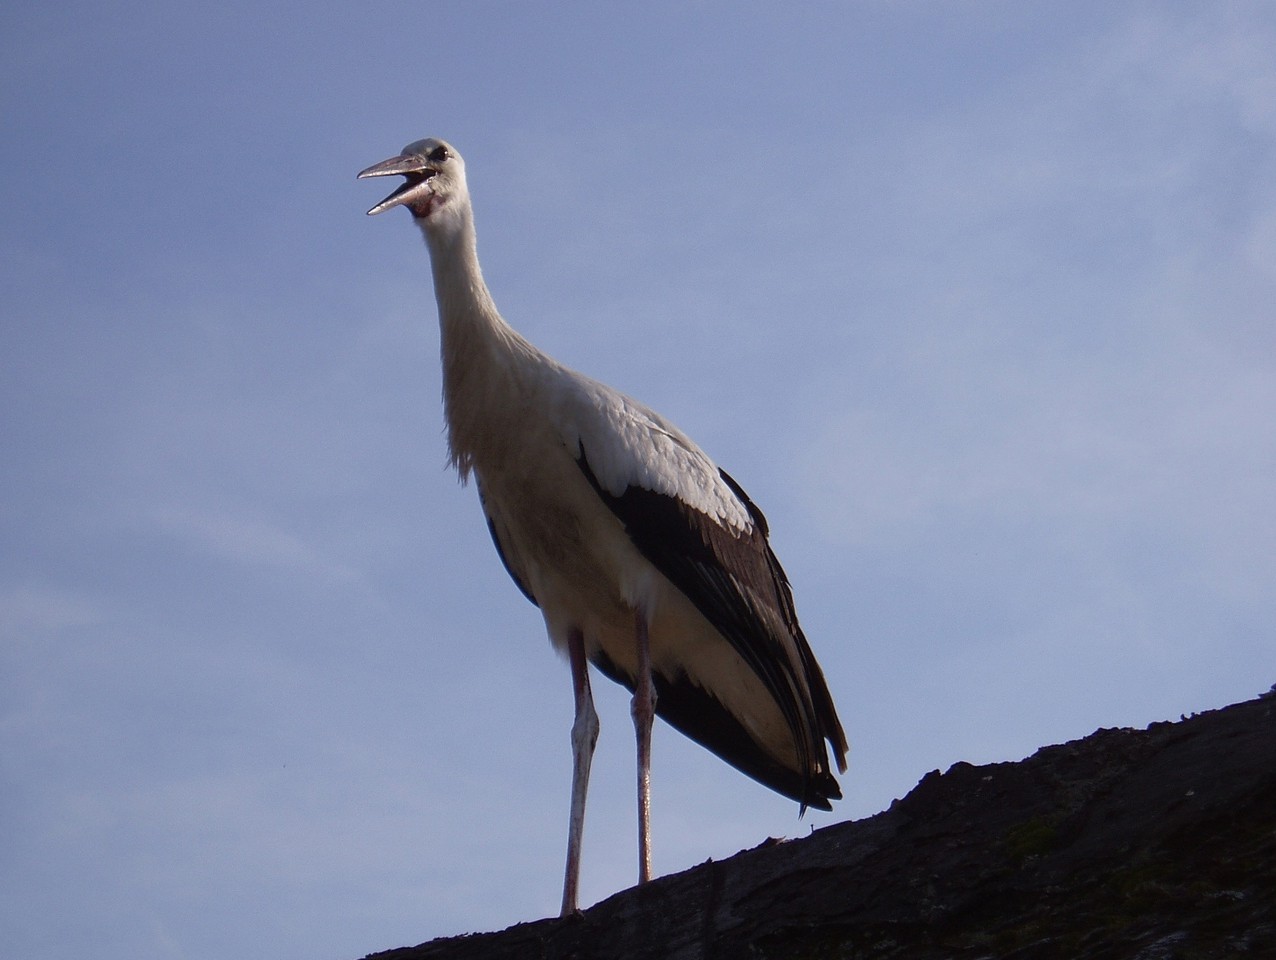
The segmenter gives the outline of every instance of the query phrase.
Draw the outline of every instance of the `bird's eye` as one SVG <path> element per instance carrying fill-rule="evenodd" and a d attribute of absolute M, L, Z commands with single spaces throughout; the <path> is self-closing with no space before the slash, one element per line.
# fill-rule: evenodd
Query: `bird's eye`
<path fill-rule="evenodd" d="M 449 158 L 449 152 L 445 146 L 438 146 L 431 151 L 428 155 L 428 159 L 433 162 L 441 162 Z"/>

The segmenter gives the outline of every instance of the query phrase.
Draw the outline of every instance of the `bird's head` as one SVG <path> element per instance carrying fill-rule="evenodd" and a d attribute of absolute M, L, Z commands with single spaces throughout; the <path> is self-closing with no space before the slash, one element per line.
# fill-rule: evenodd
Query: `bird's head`
<path fill-rule="evenodd" d="M 453 147 L 442 140 L 427 138 L 410 143 L 396 156 L 371 166 L 357 174 L 359 179 L 395 175 L 403 176 L 406 182 L 367 212 L 370 216 L 401 205 L 406 206 L 423 225 L 441 211 L 468 197 L 463 160 Z"/>

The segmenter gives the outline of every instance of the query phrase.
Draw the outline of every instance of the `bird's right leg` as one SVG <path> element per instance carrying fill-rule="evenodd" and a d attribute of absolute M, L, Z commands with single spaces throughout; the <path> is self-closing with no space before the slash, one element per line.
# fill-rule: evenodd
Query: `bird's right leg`
<path fill-rule="evenodd" d="M 582 632 L 574 628 L 568 635 L 568 653 L 574 692 L 575 712 L 571 735 L 573 755 L 573 770 L 567 856 L 561 915 L 566 916 L 577 911 L 581 853 L 586 797 L 593 753 L 599 730 L 599 721 L 593 704 Z"/>

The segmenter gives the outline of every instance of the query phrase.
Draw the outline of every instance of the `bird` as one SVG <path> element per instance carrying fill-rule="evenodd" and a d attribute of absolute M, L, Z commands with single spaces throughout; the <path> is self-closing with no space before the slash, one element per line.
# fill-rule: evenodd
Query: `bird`
<path fill-rule="evenodd" d="M 586 794 L 599 724 L 592 697 L 589 667 L 630 690 L 637 759 L 639 884 L 651 880 L 650 795 L 651 731 L 656 715 L 743 773 L 806 808 L 829 810 L 842 793 L 830 765 L 830 749 L 839 774 L 845 773 L 848 744 L 825 678 L 799 624 L 789 581 L 771 547 L 767 520 L 742 487 L 672 422 L 629 396 L 557 362 L 516 331 L 499 313 L 480 270 L 472 205 L 463 158 L 449 142 L 428 137 L 409 144 L 397 155 L 360 171 L 358 179 L 403 176 L 405 182 L 366 212 L 372 216 L 400 206 L 409 210 L 427 245 L 438 315 L 448 453 L 463 485 L 472 477 L 497 555 L 518 589 L 540 609 L 550 642 L 568 660 L 574 699 L 571 794 L 561 916 L 577 913 Z"/>

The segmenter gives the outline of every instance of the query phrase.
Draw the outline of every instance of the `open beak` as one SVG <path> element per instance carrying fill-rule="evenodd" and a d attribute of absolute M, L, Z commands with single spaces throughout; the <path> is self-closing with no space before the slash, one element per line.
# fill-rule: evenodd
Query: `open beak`
<path fill-rule="evenodd" d="M 406 177 L 406 182 L 384 199 L 367 211 L 368 215 L 375 215 L 399 205 L 409 204 L 427 197 L 430 192 L 429 181 L 437 172 L 430 166 L 426 157 L 421 155 L 406 154 L 391 158 L 373 165 L 357 174 L 358 179 L 395 175 L 400 175 Z"/>

